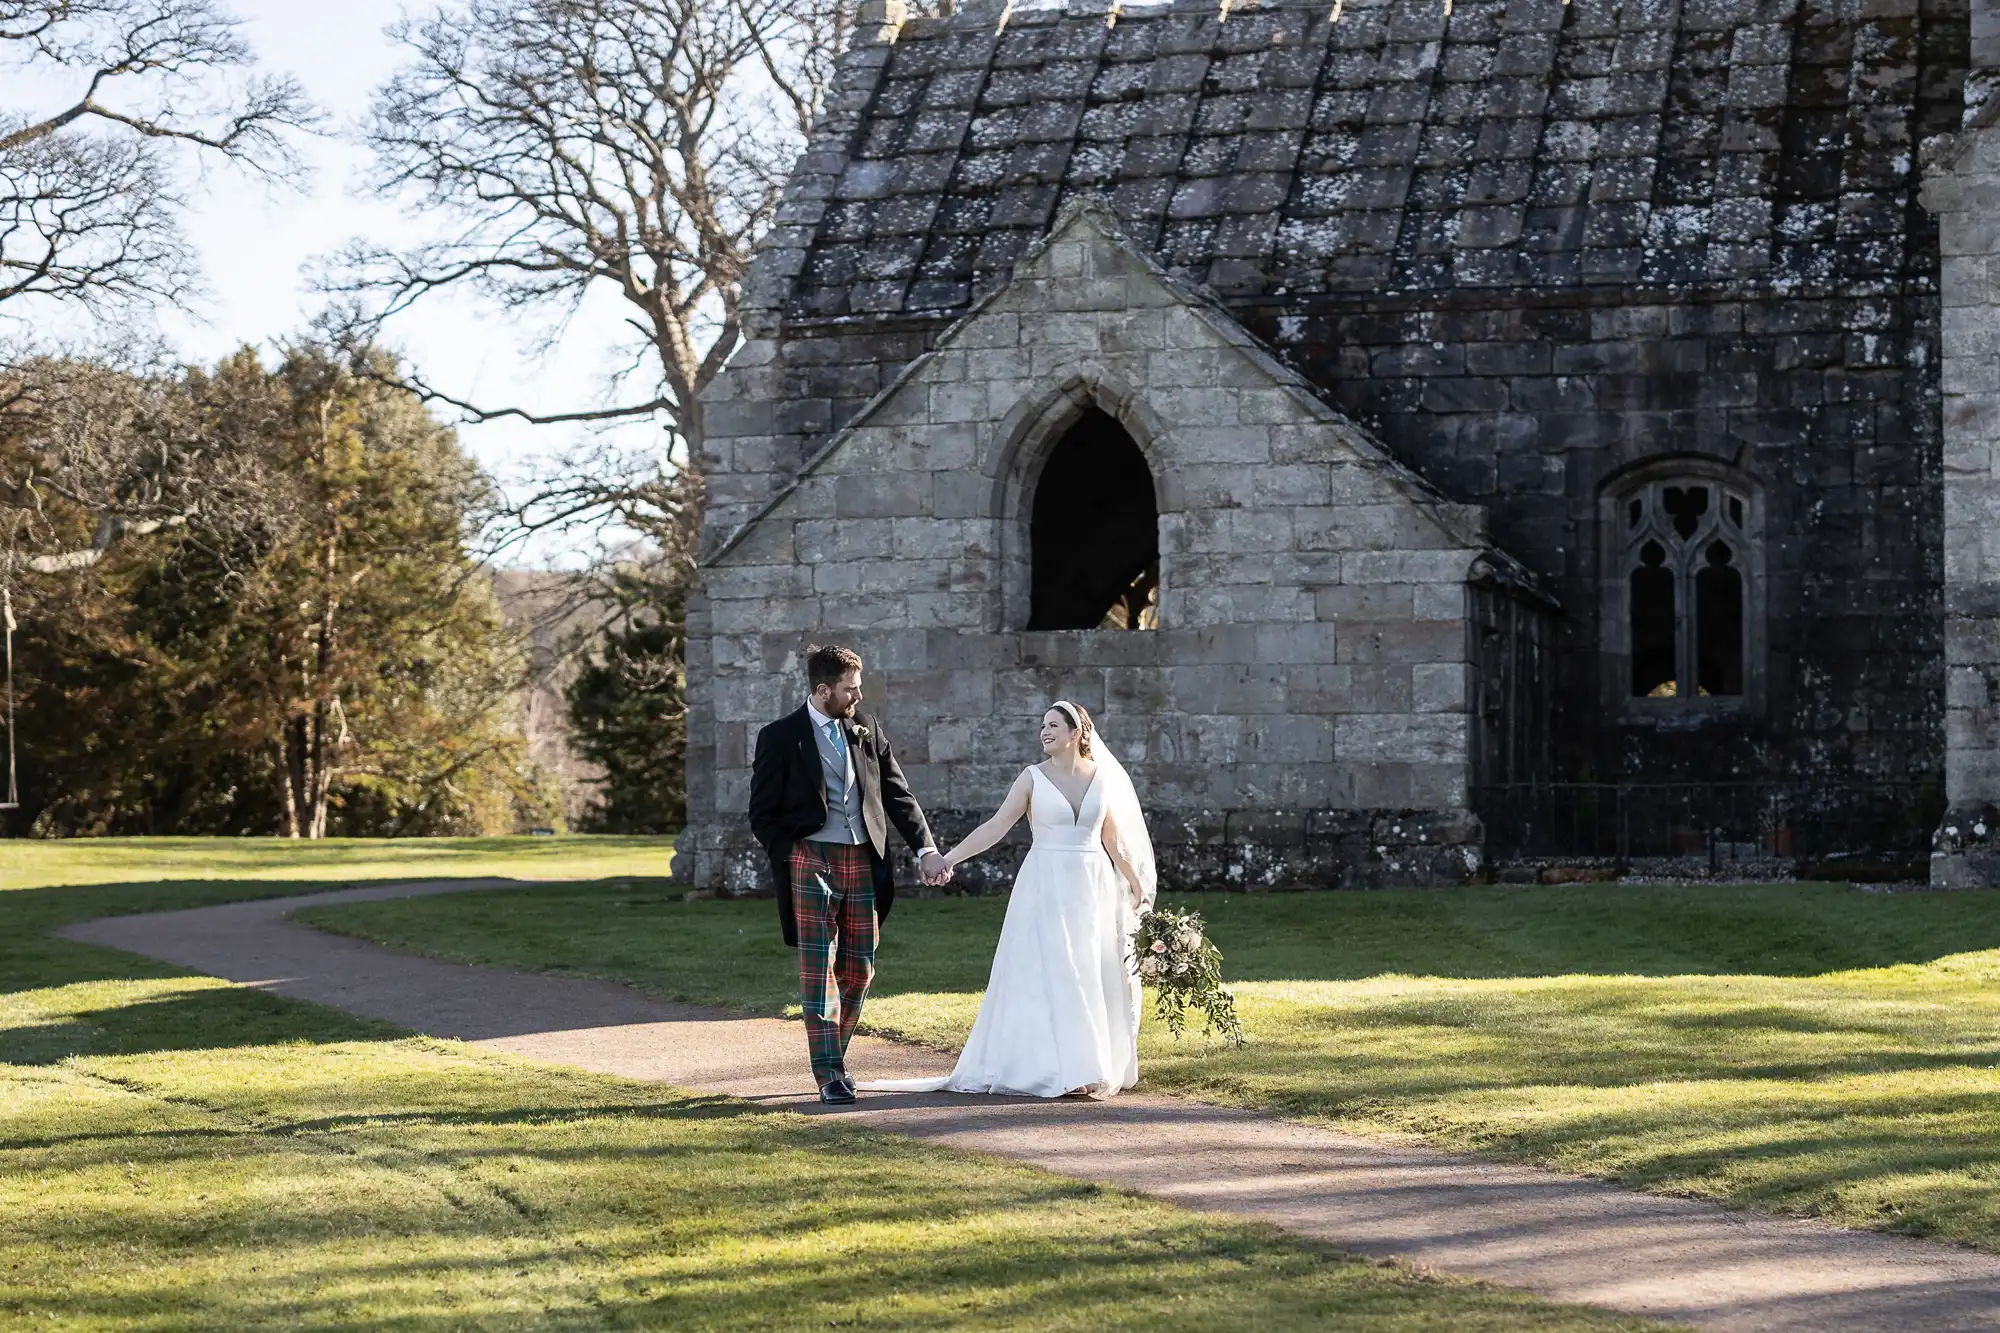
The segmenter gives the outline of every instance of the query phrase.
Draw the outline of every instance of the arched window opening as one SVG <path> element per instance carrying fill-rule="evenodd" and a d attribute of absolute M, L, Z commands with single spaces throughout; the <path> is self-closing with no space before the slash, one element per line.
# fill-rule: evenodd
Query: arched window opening
<path fill-rule="evenodd" d="M 1672 699 L 1744 696 L 1748 671 L 1751 495 L 1707 477 L 1649 481 L 1628 492 L 1612 512 L 1621 515 L 1620 572 L 1628 591 L 1624 609 L 1630 665 L 1630 692 L 1633 697 Z"/>
<path fill-rule="evenodd" d="M 1701 570 L 1696 574 L 1698 668 L 1697 679 L 1701 694 L 1724 696 L 1740 695 L 1743 691 L 1743 581 L 1733 553 L 1725 541 L 1710 542 Z"/>
<path fill-rule="evenodd" d="M 1639 567 L 1631 571 L 1631 653 L 1634 677 L 1632 691 L 1635 695 L 1653 697 L 1673 693 L 1677 671 L 1678 636 L 1673 572 L 1665 566 L 1665 551 L 1658 542 L 1648 541 L 1641 550 Z"/>
<path fill-rule="evenodd" d="M 1152 474 L 1139 447 L 1113 417 L 1093 407 L 1056 444 L 1036 482 L 1031 521 L 1031 603 L 1028 630 L 1062 630 L 1100 628 L 1155 629 L 1159 588 L 1158 518 Z"/>

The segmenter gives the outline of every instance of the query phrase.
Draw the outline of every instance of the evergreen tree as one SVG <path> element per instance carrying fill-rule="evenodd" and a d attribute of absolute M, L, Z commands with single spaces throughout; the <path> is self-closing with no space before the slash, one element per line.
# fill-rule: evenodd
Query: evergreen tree
<path fill-rule="evenodd" d="M 41 833 L 389 833 L 500 832 L 550 821 L 513 718 L 524 664 L 469 546 L 486 509 L 489 487 L 446 429 L 409 394 L 383 385 L 373 366 L 308 345 L 267 371 L 250 352 L 154 388 L 165 423 L 138 412 L 119 426 L 147 439 L 171 427 L 179 447 L 210 460 L 217 477 L 177 526 L 107 547 L 98 560 L 45 578 L 22 618 L 24 821 Z M 37 424 L 31 419 L 0 447 L 33 453 Z"/>
<path fill-rule="evenodd" d="M 587 831 L 643 835 L 678 831 L 685 822 L 685 730 L 683 602 L 678 598 L 654 612 L 631 610 L 603 636 L 600 659 L 586 664 L 565 691 L 578 751 L 603 770 L 598 803 L 583 821 Z"/>

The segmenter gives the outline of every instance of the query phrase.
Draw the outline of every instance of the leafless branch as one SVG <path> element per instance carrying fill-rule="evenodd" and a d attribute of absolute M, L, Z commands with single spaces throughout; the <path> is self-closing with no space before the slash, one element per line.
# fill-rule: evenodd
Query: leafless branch
<path fill-rule="evenodd" d="M 397 28 L 413 59 L 378 96 L 369 127 L 380 189 L 401 193 L 416 210 L 454 221 L 455 233 L 415 250 L 394 253 L 353 246 L 322 271 L 325 290 L 368 298 L 381 320 L 438 290 L 466 287 L 509 309 L 575 304 L 593 285 L 616 290 L 653 362 L 657 402 L 678 438 L 700 440 L 700 393 L 737 341 L 736 294 L 751 247 L 770 219 L 784 172 L 801 142 L 819 61 L 787 55 L 801 37 L 820 37 L 824 17 L 805 24 L 780 0 L 469 0 Z M 432 390 L 432 396 L 480 419 L 502 415 L 562 422 L 631 416 L 657 409 L 588 408 L 542 413 L 484 407 Z"/>
<path fill-rule="evenodd" d="M 671 406 L 671 399 L 657 398 L 649 402 L 617 407 L 585 409 L 564 413 L 542 414 L 516 407 L 483 407 L 450 395 L 430 385 L 420 376 L 413 373 L 370 376 L 389 387 L 411 393 L 427 403 L 441 403 L 458 411 L 464 421 L 476 423 L 511 418 L 535 425 L 554 425 L 651 416 Z"/>
<path fill-rule="evenodd" d="M 185 202 L 177 189 L 179 158 L 185 153 L 226 161 L 276 182 L 296 183 L 304 173 L 290 134 L 315 127 L 318 117 L 296 82 L 248 74 L 253 58 L 232 20 L 210 0 L 0 0 L 0 65 L 27 68 L 76 89 L 54 109 L 0 117 L 0 310 L 12 298 L 40 296 L 90 305 L 187 297 L 195 284 L 195 266 L 176 222 Z"/>
<path fill-rule="evenodd" d="M 239 402 L 226 414 L 209 410 L 202 393 L 204 378 L 133 372 L 96 362 L 51 357 L 22 363 L 0 372 L 0 567 L 52 576 L 94 567 L 119 541 L 176 529 L 228 568 L 235 558 L 280 539 L 297 520 L 299 503 L 292 484 L 266 464 L 274 410 L 260 415 L 255 399 Z"/>

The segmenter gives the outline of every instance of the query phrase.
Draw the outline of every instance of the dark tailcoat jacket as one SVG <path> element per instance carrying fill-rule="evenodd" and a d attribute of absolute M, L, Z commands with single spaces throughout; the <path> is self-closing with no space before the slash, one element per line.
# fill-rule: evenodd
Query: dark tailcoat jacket
<path fill-rule="evenodd" d="M 789 860 L 794 843 L 826 825 L 828 809 L 820 758 L 809 713 L 803 704 L 797 711 L 764 727 L 757 736 L 748 811 L 751 831 L 767 852 L 776 884 L 781 927 L 787 945 L 797 946 Z M 879 724 L 871 717 L 859 716 L 843 724 L 862 800 L 863 822 L 874 865 L 877 917 L 885 920 L 893 903 L 895 888 L 888 852 L 887 833 L 891 823 L 914 851 L 933 846 L 927 821 Z"/>

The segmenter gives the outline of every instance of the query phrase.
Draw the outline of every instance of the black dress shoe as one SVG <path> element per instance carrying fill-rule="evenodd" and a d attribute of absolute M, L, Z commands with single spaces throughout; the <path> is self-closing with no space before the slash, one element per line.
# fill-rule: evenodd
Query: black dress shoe
<path fill-rule="evenodd" d="M 837 1076 L 851 1094 L 857 1091 L 855 1080 L 851 1074 L 843 1070 Z"/>
<path fill-rule="evenodd" d="M 856 1094 L 841 1077 L 836 1076 L 821 1084 L 819 1091 L 819 1100 L 826 1104 L 849 1104 L 856 1101 Z"/>

